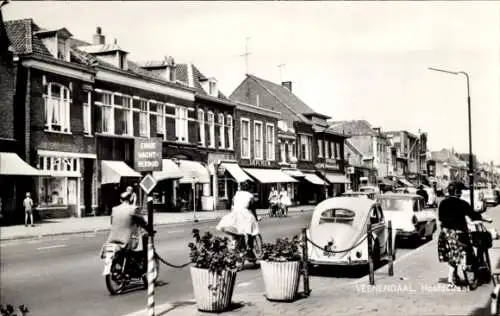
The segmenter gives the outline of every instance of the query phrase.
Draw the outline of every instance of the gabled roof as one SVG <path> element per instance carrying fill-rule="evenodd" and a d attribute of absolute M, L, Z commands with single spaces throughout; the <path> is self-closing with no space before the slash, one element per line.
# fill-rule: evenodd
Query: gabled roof
<path fill-rule="evenodd" d="M 202 87 L 201 82 L 209 78 L 203 74 L 199 69 L 199 68 L 192 64 L 180 63 L 182 64 L 176 64 L 176 76 L 177 80 L 183 82 L 187 85 L 189 85 L 189 72 L 188 67 L 192 68 L 193 83 L 197 93 L 203 95 L 209 95 Z M 218 98 L 228 101 L 229 100 L 223 93 L 219 91 L 218 94 Z"/>
<path fill-rule="evenodd" d="M 439 151 L 435 151 L 431 152 L 431 158 L 436 161 L 443 162 L 447 163 L 453 166 L 458 167 L 466 165 L 466 163 L 461 160 L 449 150 L 447 149 L 443 149 Z"/>
<path fill-rule="evenodd" d="M 357 155 L 362 156 L 363 156 L 363 153 L 354 145 L 347 139 L 345 141 L 346 148 L 347 147 L 353 152 Z"/>
<path fill-rule="evenodd" d="M 41 38 L 48 36 L 52 36 L 56 34 L 59 36 L 66 38 L 68 38 L 74 35 L 65 28 L 60 28 L 62 29 L 41 29 L 38 31 L 34 32 L 35 35 Z"/>
<path fill-rule="evenodd" d="M 36 54 L 48 57 L 53 57 L 48 50 L 44 45 L 40 38 L 33 34 L 35 32 L 41 29 L 34 23 L 32 19 L 25 19 L 19 20 L 5 21 L 5 27 L 10 41 L 15 54 L 19 55 Z"/>
<path fill-rule="evenodd" d="M 253 80 L 275 97 L 286 107 L 294 113 L 301 120 L 310 124 L 310 120 L 305 117 L 302 113 L 316 113 L 315 111 L 289 90 L 281 85 L 272 82 L 255 76 L 247 73 L 247 77 Z"/>
<path fill-rule="evenodd" d="M 376 136 L 377 134 L 372 128 L 370 124 L 365 120 L 353 120 L 351 121 L 341 121 L 333 122 L 330 128 L 331 130 L 351 136 L 360 136 L 367 135 Z"/>
<path fill-rule="evenodd" d="M 118 44 L 114 43 L 110 43 L 112 44 L 108 44 L 88 45 L 80 46 L 77 48 L 85 52 L 95 54 L 105 53 L 119 51 L 126 52 L 125 50 L 121 48 Z"/>

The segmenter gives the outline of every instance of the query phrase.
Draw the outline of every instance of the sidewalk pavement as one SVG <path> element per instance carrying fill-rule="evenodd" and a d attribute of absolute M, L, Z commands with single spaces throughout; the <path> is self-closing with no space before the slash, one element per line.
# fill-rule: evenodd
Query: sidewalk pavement
<path fill-rule="evenodd" d="M 21 225 L 0 227 L 0 241 L 19 239 L 25 239 L 40 238 L 49 236 L 64 235 L 83 233 L 93 233 L 103 231 L 108 231 L 110 228 L 110 216 L 97 216 L 93 217 L 73 218 L 67 218 L 44 220 L 38 223 L 33 227 Z M 160 212 L 162 213 L 154 213 L 154 220 L 155 226 L 158 226 L 193 222 L 194 216 L 193 212 L 169 213 Z M 205 222 L 216 221 L 229 212 L 229 210 L 217 210 L 215 211 L 206 211 L 196 212 L 196 219 L 200 222 Z M 311 211 L 315 206 L 306 205 L 304 206 L 289 207 L 289 213 L 307 211 Z M 257 212 L 259 216 L 267 216 L 269 209 L 259 209 Z"/>
<path fill-rule="evenodd" d="M 236 307 L 233 311 L 224 313 L 224 315 L 243 315 L 247 316 L 260 315 L 357 315 L 365 314 L 380 315 L 489 315 L 489 304 L 492 285 L 484 285 L 473 291 L 465 289 L 449 289 L 446 284 L 448 268 L 446 264 L 437 262 L 437 238 L 431 241 L 397 259 L 394 264 L 394 276 L 389 276 L 386 265 L 375 272 L 375 286 L 369 286 L 368 276 L 357 280 L 334 285 L 328 277 L 310 277 L 311 296 L 291 303 L 270 302 L 265 299 L 263 281 L 253 289 L 235 287 L 233 302 Z M 192 315 L 210 315 L 197 311 L 195 302 L 192 298 L 186 301 L 169 303 L 157 306 L 157 315 L 175 316 Z M 490 252 L 491 261 L 494 268 L 500 264 L 500 241 L 496 240 Z M 487 215 L 495 221 L 492 225 L 486 225 L 500 230 L 500 207 L 489 211 Z M 147 313 L 143 310 L 131 315 L 139 316 Z M 303 291 L 301 282 L 299 291 Z"/>

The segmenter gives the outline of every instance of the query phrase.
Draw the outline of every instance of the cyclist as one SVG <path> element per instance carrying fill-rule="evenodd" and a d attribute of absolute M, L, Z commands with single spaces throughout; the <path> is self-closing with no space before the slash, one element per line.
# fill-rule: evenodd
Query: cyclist
<path fill-rule="evenodd" d="M 460 199 L 464 185 L 460 182 L 451 182 L 448 187 L 449 196 L 440 203 L 438 213 L 438 218 L 441 223 L 441 230 L 438 241 L 438 254 L 440 262 L 447 262 L 449 266 L 448 282 L 450 286 L 453 286 L 458 276 L 458 267 L 463 264 L 463 253 L 465 252 L 466 258 L 470 271 L 475 271 L 476 265 L 476 260 L 472 246 L 468 234 L 467 217 L 474 221 L 479 220 L 490 222 L 489 220 L 485 219 L 478 213 L 473 211 L 470 205 L 467 201 Z"/>
<path fill-rule="evenodd" d="M 257 219 L 251 209 L 253 209 L 254 195 L 249 192 L 249 185 L 246 181 L 240 184 L 240 190 L 235 193 L 233 200 L 233 204 L 231 212 L 223 217 L 217 226 L 216 229 L 224 232 L 236 238 L 243 237 L 248 251 L 252 250 L 252 246 L 253 236 L 259 235 L 259 229 Z"/>

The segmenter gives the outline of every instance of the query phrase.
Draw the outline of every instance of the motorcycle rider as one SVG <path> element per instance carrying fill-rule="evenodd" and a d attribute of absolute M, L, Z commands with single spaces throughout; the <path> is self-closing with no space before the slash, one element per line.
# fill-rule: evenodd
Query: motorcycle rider
<path fill-rule="evenodd" d="M 441 223 L 441 230 L 438 241 L 438 253 L 440 262 L 447 262 L 449 265 L 448 281 L 450 285 L 454 285 L 454 277 L 458 276 L 458 267 L 462 264 L 463 252 L 465 252 L 467 262 L 469 266 L 469 271 L 475 271 L 477 261 L 468 234 L 468 227 L 466 217 L 469 217 L 472 221 L 481 220 L 491 223 L 491 220 L 485 219 L 481 215 L 473 210 L 468 202 L 461 199 L 462 190 L 464 186 L 462 182 L 451 182 L 448 186 L 449 196 L 440 203 L 438 211 L 438 218 Z"/>
<path fill-rule="evenodd" d="M 131 244 L 132 238 L 133 235 L 138 233 L 139 226 L 144 229 L 151 235 L 155 233 L 155 231 L 149 228 L 146 221 L 140 213 L 138 208 L 135 206 L 130 204 L 130 192 L 125 192 L 120 195 L 120 204 L 112 208 L 111 223 L 111 229 L 106 243 L 116 244 L 124 248 L 134 250 Z M 143 259 L 146 260 L 147 248 L 144 244 L 142 250 L 144 254 Z"/>

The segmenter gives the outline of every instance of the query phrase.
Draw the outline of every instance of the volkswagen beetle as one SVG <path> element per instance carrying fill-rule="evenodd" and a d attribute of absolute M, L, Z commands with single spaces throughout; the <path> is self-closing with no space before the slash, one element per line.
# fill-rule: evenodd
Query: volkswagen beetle
<path fill-rule="evenodd" d="M 373 249 L 373 261 L 377 264 L 389 254 L 388 231 L 387 224 L 380 204 L 373 200 L 362 197 L 334 197 L 326 200 L 317 205 L 314 209 L 309 229 L 306 231 L 308 239 L 308 259 L 313 266 L 324 265 L 363 265 L 368 264 L 367 224 L 372 223 Z M 329 251 L 339 251 L 339 253 L 333 253 L 324 251 L 325 246 Z M 395 232 L 393 228 L 393 246 L 395 241 Z M 393 250 L 391 255 L 395 258 L 395 251 Z"/>

